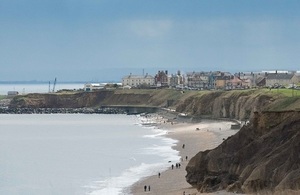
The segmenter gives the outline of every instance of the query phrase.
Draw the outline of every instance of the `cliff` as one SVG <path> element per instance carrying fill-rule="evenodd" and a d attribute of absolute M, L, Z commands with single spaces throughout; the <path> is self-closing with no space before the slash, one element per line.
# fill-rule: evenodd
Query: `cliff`
<path fill-rule="evenodd" d="M 174 109 L 178 112 L 185 113 L 192 116 L 215 118 L 228 118 L 241 120 L 250 119 L 255 111 L 292 109 L 299 108 L 299 98 L 289 98 L 259 90 L 223 91 L 180 91 L 165 89 L 163 90 L 106 90 L 94 92 L 67 93 L 51 94 L 30 94 L 23 96 L 16 96 L 11 102 L 9 107 L 16 108 L 72 108 L 95 107 L 111 105 L 149 106 L 162 107 L 167 107 Z"/>
<path fill-rule="evenodd" d="M 186 179 L 192 186 L 197 187 L 200 192 L 209 192 L 217 190 L 226 189 L 232 192 L 246 193 L 267 192 L 282 194 L 283 192 L 287 194 L 295 193 L 299 193 L 300 185 L 300 112 L 296 111 L 283 111 L 281 112 L 255 112 L 250 124 L 243 127 L 238 133 L 224 141 L 221 145 L 214 149 L 200 152 L 191 159 L 186 169 L 187 172 Z"/>
<path fill-rule="evenodd" d="M 98 107 L 104 105 L 133 105 L 137 106 L 141 105 L 146 106 L 146 105 L 153 106 L 160 106 L 166 102 L 167 97 L 159 98 L 155 98 L 160 95 L 159 91 L 149 90 L 110 90 L 101 90 L 103 91 L 87 92 L 69 93 L 65 93 L 31 94 L 17 96 L 10 102 L 10 107 L 17 108 L 27 107 L 32 108 L 47 108 L 70 108 L 93 107 Z M 181 93 L 174 91 L 174 93 L 165 93 L 170 96 Z"/>

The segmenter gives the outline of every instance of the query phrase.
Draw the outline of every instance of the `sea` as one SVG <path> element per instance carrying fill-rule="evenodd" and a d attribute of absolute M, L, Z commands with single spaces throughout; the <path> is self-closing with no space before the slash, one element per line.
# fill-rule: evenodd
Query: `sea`
<path fill-rule="evenodd" d="M 179 152 L 171 148 L 177 141 L 163 136 L 168 132 L 153 126 L 154 121 L 139 115 L 103 114 L 0 114 L 0 194 L 11 195 L 70 195 L 110 195 L 129 194 L 128 187 L 145 177 L 157 174 L 170 166 L 170 162 L 179 162 Z"/>
<path fill-rule="evenodd" d="M 136 182 L 145 177 L 157 174 L 170 166 L 170 162 L 179 161 L 179 152 L 171 148 L 178 142 L 164 136 L 168 131 L 156 127 L 151 119 L 139 115 L 103 114 L 0 114 L 0 194 L 12 195 L 110 195 L 129 194 L 128 188 Z M 49 83 L 0 83 L 0 95 L 6 95 L 8 91 L 17 91 L 21 94 L 34 93 L 46 93 L 53 89 L 53 85 L 49 87 Z M 84 88 L 84 83 L 57 83 L 55 90 L 67 89 L 76 90 Z"/>
<path fill-rule="evenodd" d="M 50 91 L 57 91 L 65 89 L 70 90 L 76 90 L 83 89 L 84 87 L 84 83 L 86 82 L 58 82 L 54 87 L 54 84 L 45 82 L 5 82 L 0 83 L 0 95 L 7 95 L 8 91 L 16 91 L 20 94 L 37 93 L 47 93 Z"/>

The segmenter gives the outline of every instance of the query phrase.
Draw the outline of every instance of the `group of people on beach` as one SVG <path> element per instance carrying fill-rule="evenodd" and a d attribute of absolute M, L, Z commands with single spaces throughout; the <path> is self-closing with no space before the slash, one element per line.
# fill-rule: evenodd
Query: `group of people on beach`
<path fill-rule="evenodd" d="M 176 166 L 176 169 L 181 167 L 181 164 L 180 163 L 176 163 L 175 168 Z M 174 165 L 172 163 L 171 168 L 174 169 Z"/>
<path fill-rule="evenodd" d="M 150 184 L 147 188 L 147 185 L 144 186 L 144 190 L 146 193 L 148 187 L 148 191 L 150 191 Z"/>
<path fill-rule="evenodd" d="M 151 188 L 150 189 L 150 185 L 146 186 L 148 185 L 144 185 L 144 189 L 145 193 L 148 189 L 149 192 Z M 181 164 L 180 163 L 176 163 L 175 166 L 176 168 L 180 168 L 181 166 Z M 159 171 L 158 176 L 159 179 L 161 177 L 161 173 Z M 174 164 L 172 164 L 171 167 L 171 169 L 174 169 Z M 184 143 L 182 147 L 184 150 L 185 145 Z M 186 162 L 188 158 L 186 155 Z M 182 157 L 181 160 L 182 161 L 183 161 Z M 170 160 L 169 162 L 171 162 Z M 184 194 L 185 195 L 185 191 Z"/>

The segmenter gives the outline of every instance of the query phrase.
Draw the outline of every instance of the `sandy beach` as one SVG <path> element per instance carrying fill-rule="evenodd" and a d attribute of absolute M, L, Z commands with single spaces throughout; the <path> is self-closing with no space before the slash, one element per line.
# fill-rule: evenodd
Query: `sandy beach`
<path fill-rule="evenodd" d="M 195 123 L 190 123 L 183 121 L 175 121 L 165 120 L 165 118 L 157 118 L 159 125 L 157 127 L 168 130 L 167 137 L 178 140 L 178 142 L 173 149 L 178 150 L 181 157 L 182 158 L 180 162 L 170 162 L 170 168 L 162 173 L 145 178 L 136 183 L 130 188 L 129 193 L 135 195 L 149 194 L 150 195 L 192 195 L 201 194 L 196 189 L 186 182 L 185 177 L 186 173 L 185 168 L 190 158 L 197 154 L 199 151 L 203 151 L 214 148 L 220 144 L 223 140 L 237 132 L 237 130 L 232 130 L 230 125 L 234 122 L 222 121 L 205 120 Z M 230 194 L 223 191 L 212 193 L 215 194 Z M 176 168 L 176 163 L 180 163 L 180 167 Z M 145 192 L 144 186 L 148 186 Z M 175 167 L 172 169 L 172 164 Z M 148 188 L 150 185 L 150 192 Z"/>

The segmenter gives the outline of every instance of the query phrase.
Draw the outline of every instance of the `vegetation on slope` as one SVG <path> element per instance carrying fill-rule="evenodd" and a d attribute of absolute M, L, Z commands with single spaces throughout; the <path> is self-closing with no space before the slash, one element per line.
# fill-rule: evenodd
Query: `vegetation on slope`
<path fill-rule="evenodd" d="M 0 95 L 0 100 L 5 99 L 7 97 L 4 95 Z"/>
<path fill-rule="evenodd" d="M 11 107 L 97 107 L 103 105 L 116 105 L 151 106 L 168 107 L 172 109 L 192 115 L 214 117 L 241 118 L 250 118 L 250 112 L 262 110 L 289 110 L 300 109 L 300 91 L 298 96 L 291 89 L 269 90 L 262 89 L 250 90 L 218 91 L 194 91 L 188 90 L 184 91 L 169 89 L 154 89 L 150 90 L 132 89 L 118 89 L 116 90 L 108 90 L 93 92 L 64 93 L 48 94 L 32 94 L 16 96 L 11 103 Z"/>

